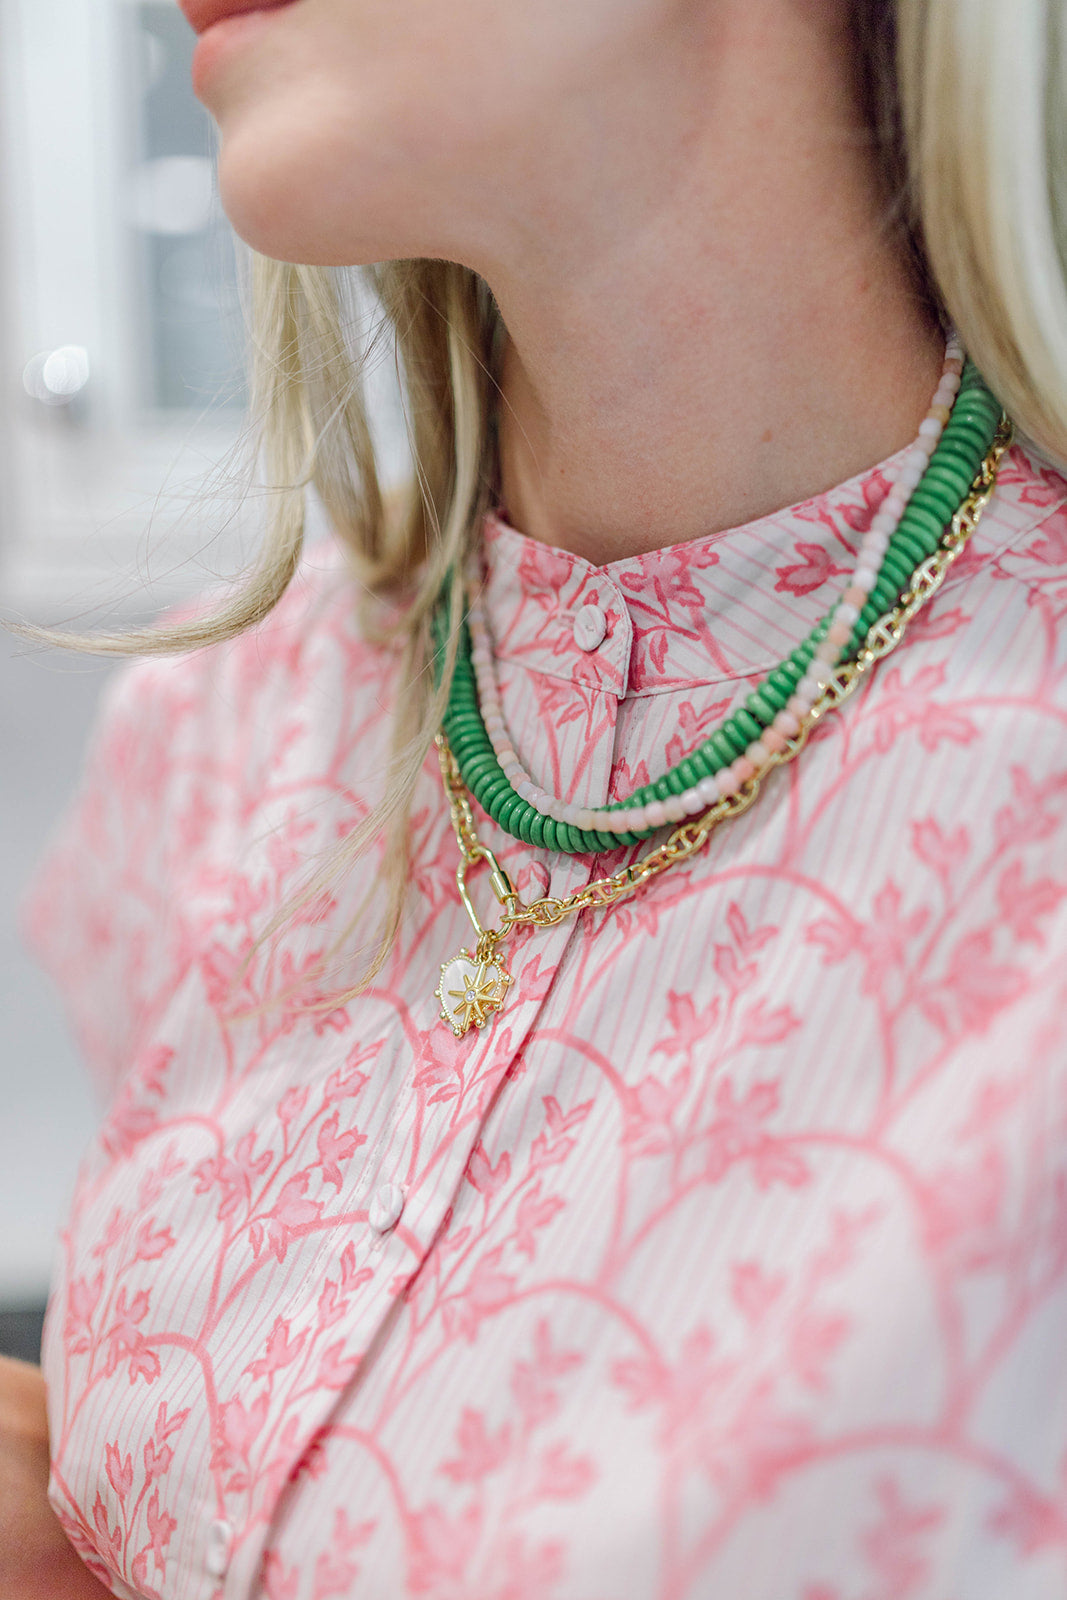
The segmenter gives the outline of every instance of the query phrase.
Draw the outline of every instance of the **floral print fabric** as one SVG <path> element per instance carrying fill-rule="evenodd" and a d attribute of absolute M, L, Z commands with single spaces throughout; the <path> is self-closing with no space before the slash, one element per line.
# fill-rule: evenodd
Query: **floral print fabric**
<path fill-rule="evenodd" d="M 897 654 L 703 854 L 619 908 L 515 940 L 509 1003 L 483 1032 L 454 1039 L 433 998 L 441 964 L 472 938 L 455 886 L 456 848 L 432 760 L 414 801 L 410 908 L 389 963 L 359 1000 L 331 1001 L 354 971 L 373 861 L 336 877 L 273 938 L 259 939 L 276 912 L 374 803 L 388 749 L 394 657 L 361 639 L 344 565 L 320 550 L 258 633 L 182 661 L 136 665 L 116 682 L 78 803 L 40 873 L 27 918 L 34 943 L 59 980 L 110 1108 L 82 1170 L 46 1325 L 55 1505 L 81 1554 L 120 1597 L 398 1600 L 1061 1600 L 1067 1573 L 1067 482 L 1016 447 L 972 547 Z M 598 569 L 488 520 L 484 586 L 509 726 L 526 766 L 568 800 L 594 807 L 675 763 L 827 609 L 886 485 L 885 465 L 810 502 L 737 530 Z M 566 893 L 625 858 L 558 859 L 481 826 L 523 894 Z M 573 620 L 588 605 L 603 613 L 603 642 L 582 650 Z"/>

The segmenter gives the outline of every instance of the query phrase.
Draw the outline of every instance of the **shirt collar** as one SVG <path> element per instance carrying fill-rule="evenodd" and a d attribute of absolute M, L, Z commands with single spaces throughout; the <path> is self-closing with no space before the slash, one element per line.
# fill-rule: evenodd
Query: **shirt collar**
<path fill-rule="evenodd" d="M 597 687 L 619 696 L 648 694 L 750 678 L 768 671 L 795 648 L 837 599 L 854 565 L 857 546 L 889 488 L 892 473 L 904 450 L 831 490 L 748 524 L 597 567 L 574 554 L 542 544 L 511 527 L 498 512 L 487 517 L 484 541 L 485 609 L 499 659 L 567 681 Z"/>

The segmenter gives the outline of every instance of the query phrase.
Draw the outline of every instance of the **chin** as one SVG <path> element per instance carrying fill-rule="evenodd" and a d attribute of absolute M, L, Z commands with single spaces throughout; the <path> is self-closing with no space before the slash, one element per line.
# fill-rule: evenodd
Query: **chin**
<path fill-rule="evenodd" d="M 325 266 L 362 265 L 405 257 L 443 254 L 439 244 L 420 223 L 427 211 L 426 199 L 398 183 L 398 174 L 369 149 L 363 159 L 350 145 L 343 152 L 308 134 L 307 125 L 293 117 L 287 130 L 274 112 L 267 127 L 257 126 L 254 117 L 237 127 L 222 126 L 219 181 L 221 203 L 236 233 L 258 253 L 288 263 Z"/>

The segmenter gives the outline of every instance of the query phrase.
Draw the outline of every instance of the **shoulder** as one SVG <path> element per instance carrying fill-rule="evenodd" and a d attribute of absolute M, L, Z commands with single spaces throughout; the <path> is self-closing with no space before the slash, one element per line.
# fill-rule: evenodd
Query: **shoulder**
<path fill-rule="evenodd" d="M 100 739 L 122 763 L 145 756 L 158 738 L 166 741 L 169 769 L 211 752 L 213 768 L 225 768 L 232 781 L 241 768 L 272 757 L 280 740 L 292 740 L 295 728 L 317 729 L 321 737 L 333 730 L 339 736 L 354 720 L 368 729 L 390 719 L 397 648 L 369 638 L 362 624 L 359 587 L 341 551 L 331 542 L 317 545 L 307 554 L 283 598 L 261 624 L 239 636 L 182 655 L 136 661 L 117 673 L 105 710 Z M 211 611 L 219 596 L 206 595 L 167 620 Z"/>

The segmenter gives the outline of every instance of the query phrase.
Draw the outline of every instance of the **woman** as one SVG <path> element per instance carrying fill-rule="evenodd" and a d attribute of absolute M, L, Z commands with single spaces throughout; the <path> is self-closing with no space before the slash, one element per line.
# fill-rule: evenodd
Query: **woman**
<path fill-rule="evenodd" d="M 220 125 L 222 195 L 237 228 L 262 256 L 323 266 L 372 262 L 402 358 L 419 475 L 410 495 L 384 507 L 344 336 L 352 315 L 343 273 L 260 265 L 258 355 L 275 510 L 261 567 L 235 599 L 132 641 L 146 653 L 206 649 L 134 668 L 112 695 L 79 805 L 38 880 L 29 920 L 112 1100 L 80 1181 L 47 1325 L 43 1374 L 7 1369 L 5 1592 L 186 1596 L 825 1600 L 1053 1600 L 1067 1583 L 1067 834 L 1067 479 L 1067 300 L 1062 259 L 1060 0 L 555 0 L 536 6 L 498 0 L 298 0 L 238 17 L 224 0 L 183 0 L 200 37 L 196 88 Z M 312 475 L 331 515 L 339 549 L 300 560 L 303 484 Z"/>

